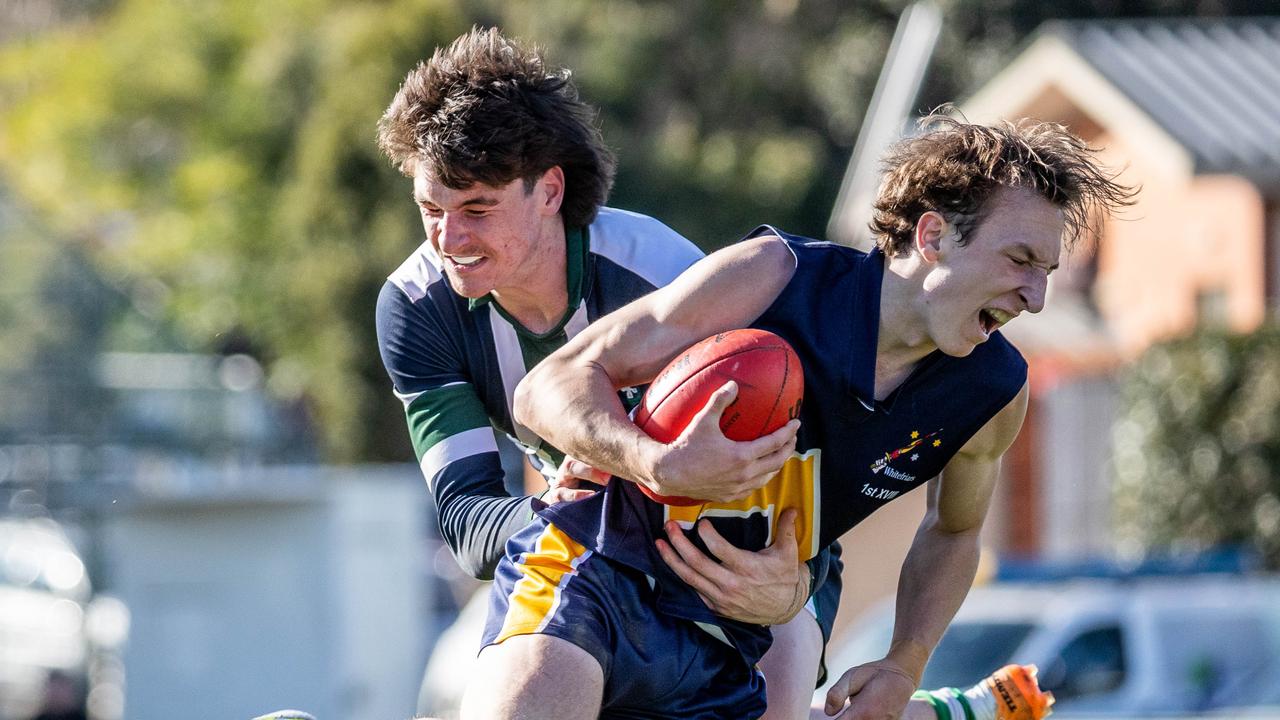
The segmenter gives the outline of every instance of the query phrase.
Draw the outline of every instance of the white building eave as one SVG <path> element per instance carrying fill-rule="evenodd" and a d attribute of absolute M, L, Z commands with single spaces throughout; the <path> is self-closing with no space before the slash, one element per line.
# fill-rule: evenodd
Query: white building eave
<path fill-rule="evenodd" d="M 960 106 L 960 110 L 969 121 L 983 123 L 1015 119 L 1025 114 L 1038 98 L 1050 90 L 1060 93 L 1087 115 L 1130 146 L 1136 154 L 1147 159 L 1159 176 L 1172 180 L 1190 179 L 1194 172 L 1194 159 L 1188 150 L 1115 86 L 1059 36 L 1044 33 L 1029 45 L 1011 64 Z"/>

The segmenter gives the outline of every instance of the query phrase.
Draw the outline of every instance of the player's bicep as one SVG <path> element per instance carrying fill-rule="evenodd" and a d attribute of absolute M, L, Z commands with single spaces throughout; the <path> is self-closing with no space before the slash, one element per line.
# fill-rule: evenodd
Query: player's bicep
<path fill-rule="evenodd" d="M 1018 394 L 962 447 L 947 465 L 940 477 L 935 480 L 937 487 L 932 496 L 941 526 L 948 531 L 957 532 L 979 528 L 985 518 L 999 473 L 1002 457 L 1015 439 L 1025 417 L 1029 395 L 1028 388 L 1025 384 Z"/>
<path fill-rule="evenodd" d="M 999 469 L 999 459 L 957 455 L 932 482 L 935 486 L 931 493 L 931 509 L 936 515 L 938 527 L 947 532 L 956 533 L 977 530 L 982 526 L 990 503 Z"/>
<path fill-rule="evenodd" d="M 596 364 L 604 370 L 616 386 L 622 387 L 647 382 L 674 356 L 689 346 L 716 333 L 749 325 L 765 311 L 785 286 L 795 269 L 795 258 L 785 243 L 775 236 L 766 236 L 745 241 L 716 252 L 693 265 L 670 284 L 647 295 L 593 324 L 553 357 L 560 361 Z"/>

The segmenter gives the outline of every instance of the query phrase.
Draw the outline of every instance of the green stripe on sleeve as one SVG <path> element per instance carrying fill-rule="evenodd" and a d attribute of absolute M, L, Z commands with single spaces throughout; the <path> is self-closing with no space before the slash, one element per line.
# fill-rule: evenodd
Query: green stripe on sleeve
<path fill-rule="evenodd" d="M 470 383 L 458 383 L 426 391 L 406 407 L 406 415 L 413 446 L 419 462 L 435 444 L 450 437 L 469 430 L 491 426 L 484 407 Z"/>

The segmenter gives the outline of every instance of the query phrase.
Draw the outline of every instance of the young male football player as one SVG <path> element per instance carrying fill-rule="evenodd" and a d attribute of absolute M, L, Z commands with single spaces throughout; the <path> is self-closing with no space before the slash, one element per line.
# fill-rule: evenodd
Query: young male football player
<path fill-rule="evenodd" d="M 615 161 L 594 124 L 595 110 L 580 100 L 567 72 L 547 66 L 540 55 L 490 30 L 472 30 L 409 73 L 379 125 L 379 146 L 413 181 L 413 197 L 422 215 L 427 240 L 389 277 L 377 304 L 379 348 L 398 397 L 403 401 L 415 451 L 438 508 L 440 531 L 462 567 L 475 577 L 489 578 L 508 538 L 531 519 L 531 498 L 507 496 L 493 431 L 495 427 L 520 442 L 536 464 L 553 474 L 564 455 L 513 419 L 510 409 L 513 391 L 527 369 L 603 315 L 667 283 L 702 256 L 692 244 L 651 217 L 602 207 L 612 182 Z M 784 531 L 775 545 L 753 553 L 725 547 L 718 559 L 743 571 L 743 582 L 705 594 L 713 608 L 741 620 L 773 624 L 779 643 L 762 664 L 780 690 L 774 698 L 778 717 L 792 717 L 811 697 L 824 638 L 829 633 L 839 595 L 839 576 L 821 583 L 830 552 L 813 562 L 814 571 L 797 558 L 793 536 Z M 589 493 L 557 485 L 544 500 L 567 500 Z M 810 612 L 802 612 L 814 584 L 821 585 Z M 771 440 L 778 448 L 791 442 L 787 432 Z"/>
<path fill-rule="evenodd" d="M 891 151 L 873 225 L 879 244 L 870 254 L 795 237 L 765 225 L 742 242 L 709 256 L 671 283 L 584 330 L 527 376 L 515 395 L 515 417 L 555 446 L 615 477 L 604 491 L 583 500 L 542 508 L 535 522 L 514 536 L 498 569 L 481 663 L 484 678 L 504 677 L 502 693 L 493 693 L 487 680 L 473 684 L 463 708 L 469 717 L 516 717 L 532 708 L 555 717 L 627 716 L 757 717 L 765 710 L 764 684 L 754 666 L 770 644 L 769 628 L 716 616 L 658 554 L 664 532 L 720 537 L 748 551 L 764 547 L 784 507 L 798 509 L 800 559 L 820 550 L 885 503 L 927 483 L 928 510 L 902 568 L 892 645 L 885 658 L 847 671 L 830 691 L 826 711 L 847 718 L 898 718 L 916 689 L 926 661 L 972 583 L 978 558 L 978 537 L 1002 456 L 1021 426 L 1027 400 L 1025 361 L 997 330 L 1020 314 L 1042 309 L 1048 276 L 1058 266 L 1061 244 L 1089 231 L 1093 212 L 1127 203 L 1131 193 L 1099 168 L 1088 146 L 1060 126 L 1040 123 L 988 127 L 932 116 L 921 134 Z M 774 331 L 792 344 L 803 362 L 806 392 L 794 452 L 724 439 L 717 422 L 734 389 L 723 388 L 674 444 L 656 444 L 632 424 L 614 391 L 649 381 L 679 351 L 717 332 L 748 326 Z M 706 505 L 684 508 L 658 505 L 639 491 L 639 483 L 660 495 L 710 498 Z M 990 716 L 1000 710 L 1003 694 L 972 710 Z"/>

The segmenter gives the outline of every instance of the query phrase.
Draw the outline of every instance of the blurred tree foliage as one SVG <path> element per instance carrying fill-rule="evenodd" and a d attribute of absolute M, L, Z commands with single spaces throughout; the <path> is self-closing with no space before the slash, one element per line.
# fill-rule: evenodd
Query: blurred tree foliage
<path fill-rule="evenodd" d="M 1242 336 L 1211 331 L 1153 347 L 1125 373 L 1122 384 L 1120 416 L 1114 430 L 1115 504 L 1118 537 L 1131 549 L 1198 550 L 1224 545 L 1256 547 L 1270 568 L 1280 568 L 1280 434 L 1280 326 L 1271 323 L 1253 334 Z"/>
<path fill-rule="evenodd" d="M 0 263 L 4 280 L 0 285 L 0 359 L 0 443 L 21 443 L 52 439 L 56 442 L 101 437 L 110 408 L 108 392 L 96 385 L 93 377 L 95 356 L 83 350 L 98 346 L 112 316 L 118 313 L 122 304 L 119 295 L 102 280 L 82 244 L 55 236 L 7 200 L 0 185 Z M 22 333 L 17 338 L 9 334 L 16 330 Z"/>
<path fill-rule="evenodd" d="M 0 156 L 16 193 L 58 232 L 84 237 L 98 260 L 126 289 L 137 309 L 158 310 L 182 343 L 199 350 L 251 352 L 269 368 L 269 389 L 285 400 L 305 399 L 319 421 L 334 459 L 361 458 L 379 435 L 404 435 L 399 413 L 376 412 L 388 386 L 377 359 L 371 321 L 376 290 L 420 236 L 405 181 L 378 156 L 373 141 L 375 123 L 404 73 L 415 61 L 468 26 L 449 2 L 399 2 L 345 5 L 321 0 L 210 3 L 124 1 L 95 19 L 4 49 L 0 62 Z M 103 342 L 138 350 L 137 335 L 117 336 Z"/>
<path fill-rule="evenodd" d="M 401 415 L 377 356 L 372 327 L 372 306 L 382 280 L 418 242 L 421 233 L 407 183 L 378 155 L 373 140 L 376 121 L 409 68 L 474 23 L 494 26 L 546 48 L 552 62 L 572 68 L 585 97 L 600 107 L 603 130 L 622 160 L 612 204 L 654 214 L 708 249 L 723 245 L 765 220 L 801 234 L 821 236 L 903 1 L 784 0 L 730 1 L 582 0 L 389 0 L 372 4 L 323 0 L 93 1 L 54 28 L 0 44 L 0 170 L 18 198 L 61 236 L 81 238 L 90 257 L 142 314 L 157 318 L 165 332 L 151 335 L 136 322 L 120 324 L 100 342 L 115 349 L 149 349 L 172 337 L 187 350 L 251 353 L 264 364 L 274 396 L 310 407 L 333 460 L 409 458 Z M 1066 0 L 1053 6 L 1028 0 L 940 0 L 947 22 L 919 109 L 955 99 L 995 72 L 1033 28 L 1053 13 L 1058 17 L 1231 11 L 1236 2 Z"/>

